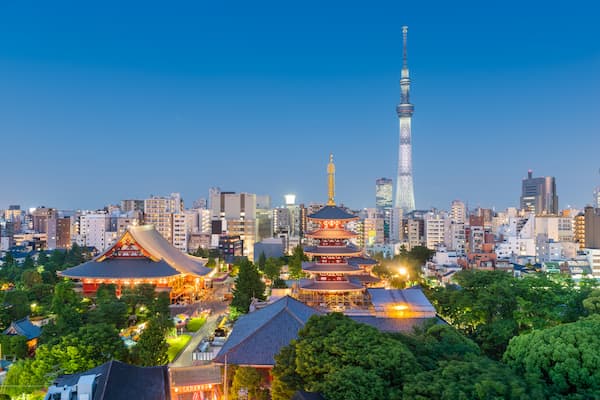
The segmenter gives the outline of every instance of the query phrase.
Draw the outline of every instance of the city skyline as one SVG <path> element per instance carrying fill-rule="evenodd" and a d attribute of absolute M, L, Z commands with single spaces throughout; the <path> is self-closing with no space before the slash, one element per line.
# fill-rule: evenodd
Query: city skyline
<path fill-rule="evenodd" d="M 484 207 L 518 206 L 521 181 L 532 168 L 536 176 L 555 176 L 560 208 L 591 204 L 593 191 L 600 183 L 595 149 L 600 145 L 600 119 L 597 115 L 600 57 L 599 28 L 593 21 L 593 9 L 520 7 L 520 14 L 514 16 L 510 6 L 440 6 L 435 10 L 411 4 L 400 9 L 390 3 L 376 11 L 351 4 L 336 7 L 333 3 L 315 13 L 315 5 L 296 10 L 281 6 L 258 11 L 246 4 L 233 11 L 220 5 L 165 10 L 157 7 L 116 9 L 115 3 L 92 12 L 63 4 L 24 13 L 19 4 L 2 5 L 0 32 L 7 40 L 0 44 L 0 105 L 3 112 L 0 121 L 4 169 L 0 208 L 17 203 L 25 208 L 43 205 L 65 209 L 95 209 L 122 199 L 180 192 L 189 206 L 197 197 L 207 197 L 210 188 L 271 195 L 274 206 L 283 203 L 283 194 L 297 193 L 297 202 L 326 202 L 326 187 L 312 184 L 325 178 L 322 167 L 330 151 L 336 155 L 338 201 L 354 208 L 375 207 L 375 179 L 396 176 L 398 136 L 395 111 L 402 60 L 402 24 L 411 27 L 411 73 L 415 83 L 411 94 L 420 109 L 413 121 L 416 134 L 413 140 L 415 190 L 419 209 L 448 208 L 453 198 Z"/>

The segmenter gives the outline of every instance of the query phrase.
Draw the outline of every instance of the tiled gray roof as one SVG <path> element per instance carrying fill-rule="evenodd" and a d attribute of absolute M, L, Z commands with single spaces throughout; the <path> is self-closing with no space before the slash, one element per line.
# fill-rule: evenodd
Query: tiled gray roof
<path fill-rule="evenodd" d="M 41 328 L 31 323 L 28 316 L 20 320 L 12 322 L 10 326 L 4 331 L 4 334 L 10 334 L 13 328 L 17 335 L 26 337 L 29 340 L 39 337 L 41 333 Z"/>
<path fill-rule="evenodd" d="M 210 364 L 208 365 L 201 365 L 189 367 L 171 367 L 170 372 L 171 384 L 174 386 L 182 386 L 206 384 L 222 384 L 222 371 L 220 366 Z"/>
<path fill-rule="evenodd" d="M 315 273 L 320 272 L 330 272 L 328 273 L 338 272 L 342 273 L 360 271 L 358 267 L 346 264 L 320 264 L 313 262 L 302 262 L 302 269 L 306 271 Z"/>
<path fill-rule="evenodd" d="M 123 258 L 108 258 L 100 262 L 92 260 L 66 270 L 59 272 L 60 276 L 77 279 L 86 278 L 116 278 L 114 279 L 155 278 L 176 276 L 181 273 L 163 260 L 155 262 L 147 258 L 133 258 L 129 259 Z"/>
<path fill-rule="evenodd" d="M 290 297 L 286 296 L 269 305 L 264 308 L 243 316 L 238 319 L 234 326 L 230 336 L 213 361 L 224 365 L 226 355 L 228 364 L 255 366 L 273 366 L 275 362 L 274 357 L 282 347 L 287 346 L 292 340 L 297 338 L 298 332 L 312 315 L 320 314 L 318 311 Z"/>
<path fill-rule="evenodd" d="M 182 273 L 192 274 L 202 276 L 207 274 L 213 270 L 204 266 L 205 262 L 196 257 L 183 253 L 166 240 L 152 225 L 144 225 L 140 226 L 130 226 L 128 230 L 136 241 L 145 249 L 154 255 L 158 259 L 163 259 L 173 267 Z"/>
<path fill-rule="evenodd" d="M 306 246 L 303 251 L 307 253 L 312 253 L 320 255 L 337 254 L 350 254 L 361 253 L 362 250 L 354 246 L 349 245 L 344 247 L 324 246 Z"/>
<path fill-rule="evenodd" d="M 388 304 L 401 303 L 405 303 L 410 305 L 411 310 L 421 312 L 428 312 L 435 313 L 436 310 L 419 287 L 412 287 L 414 288 L 402 289 L 390 289 L 376 288 L 368 289 L 373 304 L 375 308 L 382 307 Z"/>
<path fill-rule="evenodd" d="M 360 266 L 361 265 L 375 265 L 379 262 L 375 260 L 370 258 L 362 257 L 349 257 L 347 261 L 349 264 L 354 265 Z"/>
<path fill-rule="evenodd" d="M 312 281 L 302 287 L 303 290 L 322 291 L 355 291 L 364 289 L 362 285 L 358 284 L 354 284 L 347 281 Z"/>
<path fill-rule="evenodd" d="M 349 277 L 350 282 L 357 284 L 372 283 L 376 283 L 381 281 L 380 279 L 374 276 L 366 274 L 362 274 L 358 275 L 354 275 L 350 276 Z"/>
<path fill-rule="evenodd" d="M 312 219 L 325 220 L 346 220 L 357 219 L 358 217 L 354 215 L 347 212 L 341 208 L 336 206 L 325 206 L 315 213 L 308 216 L 308 218 Z"/>
<path fill-rule="evenodd" d="M 106 363 L 87 371 L 81 373 L 69 375 L 63 375 L 56 379 L 55 384 L 58 388 L 64 385 L 71 386 L 76 385 L 80 376 L 97 374 L 96 387 L 94 391 L 93 400 L 130 400 L 137 399 L 170 400 L 170 389 L 167 366 L 145 367 L 140 367 L 123 363 L 115 360 L 111 360 Z"/>

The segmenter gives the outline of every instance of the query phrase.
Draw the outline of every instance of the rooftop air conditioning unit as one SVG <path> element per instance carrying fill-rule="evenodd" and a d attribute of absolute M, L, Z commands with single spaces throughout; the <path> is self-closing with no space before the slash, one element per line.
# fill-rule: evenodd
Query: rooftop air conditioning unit
<path fill-rule="evenodd" d="M 77 400 L 91 400 L 93 397 L 93 392 L 95 384 L 96 375 L 81 375 L 77 383 Z"/>

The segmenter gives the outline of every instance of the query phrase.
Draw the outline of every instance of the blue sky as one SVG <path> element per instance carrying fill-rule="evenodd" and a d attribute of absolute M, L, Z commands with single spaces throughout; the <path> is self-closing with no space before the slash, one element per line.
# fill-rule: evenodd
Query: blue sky
<path fill-rule="evenodd" d="M 520 182 L 531 167 L 536 175 L 556 175 L 560 207 L 589 204 L 593 187 L 600 185 L 600 24 L 596 23 L 600 8 L 592 2 L 373 2 L 203 2 L 199 1 L 103 3 L 6 1 L 0 3 L 0 209 L 10 204 L 55 206 L 61 208 L 97 208 L 123 199 L 180 191 L 187 203 L 206 195 L 209 187 L 270 194 L 275 205 L 283 202 L 283 194 L 294 191 L 301 202 L 326 201 L 326 165 L 329 151 L 336 155 L 338 200 L 354 207 L 373 206 L 375 178 L 396 176 L 398 133 L 395 106 L 398 101 L 401 60 L 401 25 L 409 25 L 409 64 L 413 83 L 410 97 L 416 108 L 413 120 L 413 162 L 417 208 L 447 208 L 452 199 L 463 199 L 473 206 L 502 208 L 519 204 Z"/>

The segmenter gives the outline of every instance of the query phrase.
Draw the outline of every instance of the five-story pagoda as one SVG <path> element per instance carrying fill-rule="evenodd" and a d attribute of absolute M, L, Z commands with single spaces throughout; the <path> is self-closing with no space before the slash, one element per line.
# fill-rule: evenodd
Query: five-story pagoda
<path fill-rule="evenodd" d="M 327 205 L 315 213 L 306 217 L 318 228 L 305 234 L 313 243 L 303 249 L 305 254 L 311 258 L 310 262 L 303 263 L 303 271 L 310 275 L 311 280 L 306 280 L 299 285 L 298 299 L 311 306 L 337 311 L 367 308 L 370 303 L 366 290 L 365 283 L 371 283 L 378 280 L 368 273 L 368 267 L 374 265 L 374 260 L 363 257 L 363 251 L 350 242 L 357 234 L 347 229 L 346 224 L 359 218 L 337 206 L 334 201 L 335 189 L 335 168 L 332 154 L 327 168 L 328 176 L 328 200 Z"/>

